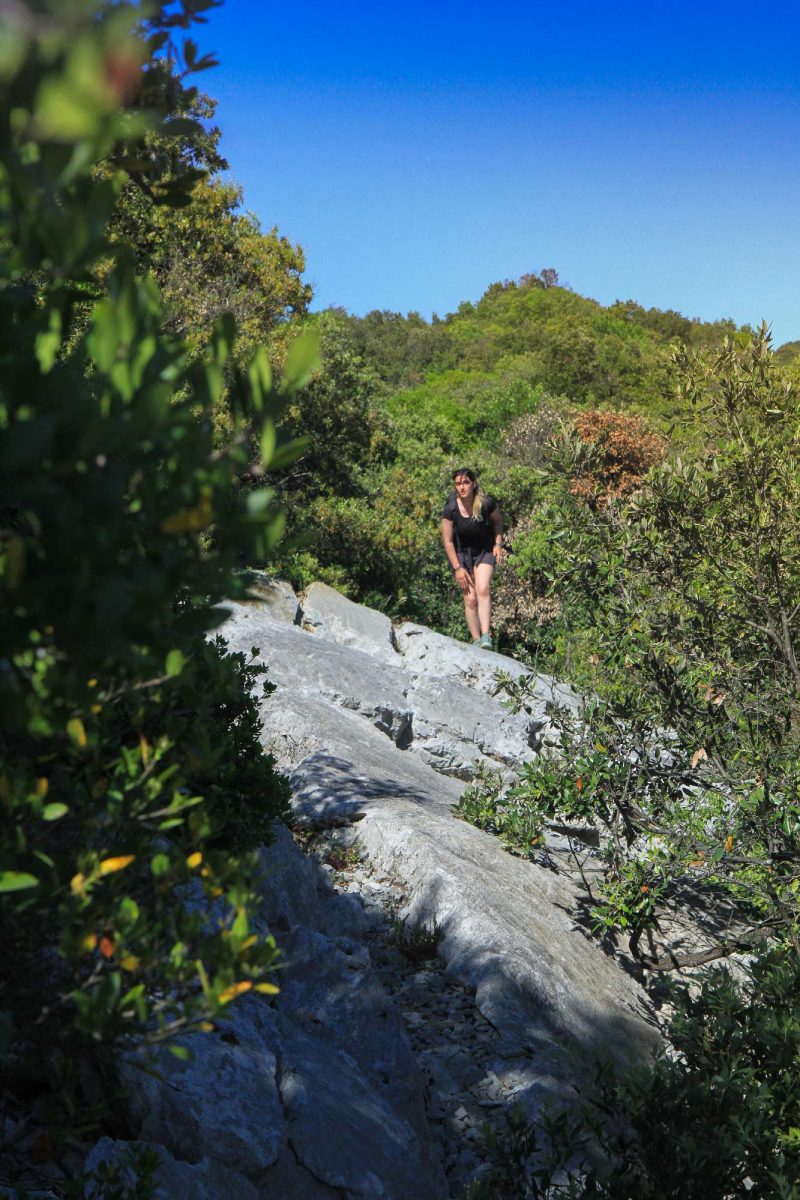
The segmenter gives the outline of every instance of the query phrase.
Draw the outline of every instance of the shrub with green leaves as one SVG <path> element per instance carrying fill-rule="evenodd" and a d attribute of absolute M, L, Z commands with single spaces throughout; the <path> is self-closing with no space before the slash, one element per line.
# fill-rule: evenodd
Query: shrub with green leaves
<path fill-rule="evenodd" d="M 650 473 L 630 500 L 572 504 L 554 524 L 561 563 L 554 575 L 568 613 L 579 613 L 591 635 L 594 687 L 601 697 L 588 705 L 580 721 L 561 720 L 561 752 L 525 766 L 516 789 L 502 796 L 494 822 L 515 845 L 549 821 L 594 820 L 603 832 L 607 876 L 593 911 L 600 930 L 626 932 L 635 956 L 642 931 L 657 924 L 660 909 L 686 889 L 724 907 L 736 903 L 739 919 L 712 944 L 689 956 L 695 964 L 776 934 L 800 948 L 800 775 L 798 771 L 798 631 L 800 624 L 798 390 L 782 373 L 764 331 L 727 342 L 713 358 L 677 356 L 683 404 L 700 410 L 705 443 L 691 461 L 670 461 Z M 524 689 L 506 680 L 512 703 L 524 704 Z M 680 965 L 684 958 L 662 964 L 646 956 L 647 966 Z"/>
<path fill-rule="evenodd" d="M 236 570 L 243 555 L 266 558 L 281 533 L 282 519 L 268 490 L 239 493 L 232 485 L 248 464 L 246 427 L 261 421 L 264 468 L 281 462 L 273 420 L 315 365 L 315 350 L 306 340 L 295 343 L 277 393 L 263 349 L 243 369 L 228 370 L 236 335 L 232 318 L 217 321 L 206 356 L 190 361 L 182 343 L 165 334 L 158 290 L 150 278 L 136 278 L 126 246 L 108 241 L 107 227 L 119 190 L 145 169 L 134 150 L 148 129 L 169 137 L 170 112 L 163 64 L 153 58 L 174 29 L 186 29 L 211 0 L 187 0 L 169 14 L 158 8 L 142 33 L 137 9 L 128 5 L 50 0 L 34 8 L 13 10 L 6 23 L 0 67 L 0 895 L 0 1048 L 5 1079 L 20 1103 L 38 1095 L 39 1115 L 56 1127 L 73 1121 L 88 1063 L 104 1071 L 108 1047 L 122 1039 L 157 1043 L 218 1013 L 246 990 L 273 992 L 274 943 L 253 933 L 249 917 L 257 886 L 254 849 L 287 807 L 287 786 L 259 745 L 257 701 L 250 693 L 259 669 L 205 636 L 225 618 L 221 599 L 244 594 L 247 578 Z M 237 425 L 226 447 L 214 443 L 211 416 L 226 374 Z M 104 262 L 106 293 L 71 333 L 100 260 Z M 187 169 L 184 185 L 173 169 L 161 199 L 188 204 L 195 171 Z M 157 194 L 157 179 L 137 178 Z"/>
<path fill-rule="evenodd" d="M 702 965 L 745 949 L 737 974 L 714 970 L 674 993 L 670 1046 L 648 1070 L 622 1075 L 608 1063 L 598 1064 L 594 1089 L 582 1089 L 589 1102 L 561 1124 L 558 1165 L 572 1167 L 571 1177 L 536 1193 L 523 1171 L 519 1194 L 638 1200 L 696 1195 L 721 1200 L 740 1195 L 797 1200 L 800 1165 L 796 1079 L 800 1025 L 797 988 L 800 957 L 800 797 L 798 632 L 800 628 L 800 447 L 798 440 L 800 393 L 776 362 L 765 330 L 730 340 L 712 357 L 677 356 L 682 403 L 700 413 L 698 451 L 690 460 L 672 460 L 653 472 L 632 502 L 574 509 L 562 528 L 561 553 L 577 565 L 563 586 L 576 587 L 583 557 L 589 554 L 598 587 L 594 631 L 600 699 L 586 707 L 582 722 L 563 723 L 562 755 L 538 760 L 524 770 L 512 800 L 538 822 L 589 818 L 601 831 L 606 873 L 591 901 L 597 931 L 628 936 L 630 952 L 646 970 Z M 688 902 L 710 915 L 697 948 L 641 951 L 641 935 Z M 472 798 L 473 812 L 487 822 L 486 807 L 500 808 L 507 838 L 512 796 Z M 512 702 L 525 703 L 524 688 L 510 688 Z"/>

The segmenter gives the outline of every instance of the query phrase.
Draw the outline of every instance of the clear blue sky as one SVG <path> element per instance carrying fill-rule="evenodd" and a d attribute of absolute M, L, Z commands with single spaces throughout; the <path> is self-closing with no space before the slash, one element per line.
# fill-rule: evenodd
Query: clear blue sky
<path fill-rule="evenodd" d="M 772 323 L 776 344 L 800 337 L 800 7 L 787 1 L 759 7 L 734 0 L 553 0 L 454 2 L 308 0 L 295 5 L 229 0 L 197 31 L 201 48 L 217 52 L 221 66 L 202 77 L 203 87 L 220 101 L 217 115 L 232 176 L 244 187 L 246 207 L 304 247 L 318 308 L 337 303 L 358 314 L 377 308 L 445 314 L 465 299 L 476 300 L 489 283 L 552 265 L 572 288 L 606 303 L 626 298 L 695 316 Z"/>

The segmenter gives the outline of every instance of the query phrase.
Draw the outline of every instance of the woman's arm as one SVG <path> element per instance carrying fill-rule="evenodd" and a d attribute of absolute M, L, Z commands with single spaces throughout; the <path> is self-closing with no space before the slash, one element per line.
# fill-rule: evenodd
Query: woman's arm
<path fill-rule="evenodd" d="M 441 525 L 442 539 L 446 555 L 451 566 L 454 571 L 461 569 L 454 543 L 453 533 L 454 527 L 453 521 L 443 517 Z"/>
<path fill-rule="evenodd" d="M 504 560 L 505 554 L 502 543 L 503 527 L 502 513 L 499 505 L 495 504 L 490 514 L 493 530 L 493 551 L 498 564 Z"/>
<path fill-rule="evenodd" d="M 464 593 L 468 594 L 472 585 L 469 573 L 459 562 L 453 539 L 454 522 L 444 517 L 442 523 L 442 539 L 448 560 L 454 572 L 456 582 Z"/>

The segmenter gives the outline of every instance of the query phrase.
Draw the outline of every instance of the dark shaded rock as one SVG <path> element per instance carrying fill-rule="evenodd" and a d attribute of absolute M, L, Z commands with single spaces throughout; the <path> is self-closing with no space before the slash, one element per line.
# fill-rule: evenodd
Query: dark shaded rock
<path fill-rule="evenodd" d="M 178 1161 L 161 1145 L 139 1141 L 128 1142 L 102 1138 L 88 1155 L 84 1168 L 87 1173 L 95 1172 L 103 1163 L 119 1164 L 121 1179 L 130 1187 L 135 1181 L 135 1173 L 128 1164 L 131 1151 L 151 1149 L 158 1154 L 161 1164 L 156 1173 L 153 1200 L 258 1200 L 259 1193 L 241 1173 L 228 1169 L 213 1158 L 203 1157 L 194 1162 Z M 88 1200 L 95 1196 L 105 1194 L 90 1183 L 85 1194 Z M 197 1146 L 196 1151 L 202 1152 L 203 1146 Z"/>

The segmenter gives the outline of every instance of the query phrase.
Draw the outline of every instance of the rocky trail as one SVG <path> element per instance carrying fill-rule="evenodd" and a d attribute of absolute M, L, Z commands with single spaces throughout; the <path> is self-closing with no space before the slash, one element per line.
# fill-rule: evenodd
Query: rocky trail
<path fill-rule="evenodd" d="M 233 651 L 257 652 L 276 690 L 261 701 L 265 746 L 291 778 L 294 830 L 278 827 L 274 843 L 262 854 L 264 873 L 260 927 L 274 935 L 284 955 L 278 997 L 243 996 L 211 1033 L 187 1036 L 190 1062 L 163 1054 L 157 1078 L 129 1059 L 120 1063 L 136 1141 L 101 1139 L 85 1160 L 89 1171 L 108 1161 L 123 1163 L 129 1150 L 152 1145 L 160 1156 L 156 1200 L 454 1200 L 487 1169 L 481 1126 L 503 1123 L 511 1107 L 520 1104 L 533 1122 L 546 1102 L 569 1103 L 590 1054 L 601 1046 L 618 1059 L 644 1058 L 660 1040 L 653 1007 L 635 978 L 587 937 L 577 920 L 581 882 L 557 866 L 558 836 L 549 865 L 526 862 L 507 853 L 498 840 L 455 818 L 453 806 L 480 764 L 507 772 L 533 757 L 552 734 L 548 705 L 578 706 L 573 692 L 545 676 L 531 676 L 532 711 L 513 716 L 494 695 L 498 669 L 519 676 L 520 664 L 409 624 L 395 628 L 388 619 L 315 583 L 300 603 L 289 586 L 262 579 L 257 600 L 232 606 L 221 632 Z"/>
<path fill-rule="evenodd" d="M 444 1167 L 449 1196 L 456 1196 L 490 1169 L 483 1137 L 486 1125 L 503 1127 L 505 1114 L 530 1083 L 529 1063 L 518 1060 L 504 1043 L 501 1033 L 478 1011 L 472 990 L 447 973 L 438 955 L 438 928 L 404 922 L 399 916 L 407 900 L 401 887 L 386 876 L 378 876 L 359 852 L 357 824 L 315 834 L 309 851 L 329 876 L 335 894 L 359 897 L 371 928 L 364 938 L 376 976 L 398 1009 L 425 1084 L 425 1107 L 435 1153 Z"/>

